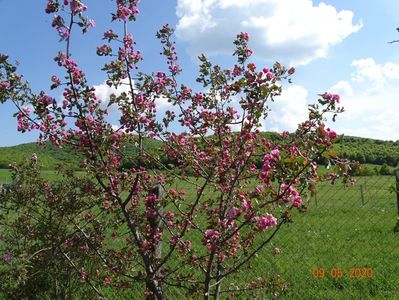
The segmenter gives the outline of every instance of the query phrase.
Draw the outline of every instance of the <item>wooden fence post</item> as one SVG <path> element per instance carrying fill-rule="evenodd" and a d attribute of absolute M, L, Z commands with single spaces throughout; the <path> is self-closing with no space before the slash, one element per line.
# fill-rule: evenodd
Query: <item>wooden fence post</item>
<path fill-rule="evenodd" d="M 364 194 L 364 186 L 362 183 L 360 186 L 361 197 L 361 201 L 363 206 L 365 205 Z"/>
<path fill-rule="evenodd" d="M 164 187 L 159 183 L 155 185 L 154 185 L 150 191 L 150 193 L 156 195 L 157 198 L 159 203 L 156 206 L 157 216 L 154 217 L 151 221 L 151 228 L 153 232 L 157 232 L 158 230 L 162 229 L 163 225 L 163 207 L 161 202 L 163 198 L 164 194 Z M 153 256 L 157 259 L 161 259 L 162 255 L 162 242 L 159 242 L 156 246 L 154 250 Z"/>
<path fill-rule="evenodd" d="M 396 170 L 396 187 L 397 203 L 397 211 L 399 217 L 399 170 Z"/>

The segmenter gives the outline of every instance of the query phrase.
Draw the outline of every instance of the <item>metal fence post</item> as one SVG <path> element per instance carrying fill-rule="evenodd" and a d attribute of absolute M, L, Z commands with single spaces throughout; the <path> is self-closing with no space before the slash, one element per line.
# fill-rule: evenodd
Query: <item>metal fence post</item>
<path fill-rule="evenodd" d="M 397 203 L 397 212 L 399 216 L 399 170 L 396 170 L 395 175 L 396 173 L 396 187 Z"/>

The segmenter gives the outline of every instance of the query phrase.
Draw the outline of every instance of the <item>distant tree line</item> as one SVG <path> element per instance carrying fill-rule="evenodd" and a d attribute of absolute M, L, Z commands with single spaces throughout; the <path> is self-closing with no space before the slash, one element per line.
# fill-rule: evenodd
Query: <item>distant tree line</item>
<path fill-rule="evenodd" d="M 394 167 L 398 166 L 399 160 L 399 141 L 386 141 L 355 137 L 348 136 L 344 136 L 341 142 L 335 146 L 335 150 L 339 156 L 348 158 L 349 159 L 355 160 L 362 164 L 373 164 L 382 165 L 386 164 L 388 166 Z"/>
<path fill-rule="evenodd" d="M 386 173 L 391 172 L 393 168 L 397 168 L 399 164 L 399 141 L 386 141 L 357 137 L 347 136 L 343 136 L 340 143 L 334 145 L 334 150 L 339 157 L 346 158 L 357 161 L 362 164 L 369 164 L 380 165 L 376 167 L 365 166 L 363 172 L 370 173 L 369 175 Z M 49 144 L 44 148 L 32 143 L 9 147 L 4 147 L 0 148 L 0 168 L 9 168 L 9 164 L 14 161 L 21 162 L 33 152 L 37 153 L 40 159 L 40 162 L 44 169 L 54 169 L 59 164 L 71 166 L 71 167 L 79 170 L 80 166 L 76 164 L 76 157 L 68 148 L 64 148 L 60 151 L 53 146 Z M 165 167 L 172 168 L 178 163 L 172 159 L 168 158 L 162 150 L 162 141 L 151 139 L 145 139 L 146 148 L 149 156 L 154 157 L 154 161 L 159 161 L 151 167 L 156 169 Z M 122 164 L 122 169 L 130 169 L 137 166 L 138 151 L 133 141 L 121 152 Z M 282 142 L 279 134 L 272 132 L 261 133 L 265 139 L 275 142 Z M 258 165 L 261 166 L 261 156 Z M 321 160 L 320 163 L 326 163 Z"/>

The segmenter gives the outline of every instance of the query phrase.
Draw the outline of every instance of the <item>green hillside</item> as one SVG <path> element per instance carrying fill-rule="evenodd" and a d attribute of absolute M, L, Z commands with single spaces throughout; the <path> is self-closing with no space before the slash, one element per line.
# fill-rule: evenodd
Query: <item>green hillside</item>
<path fill-rule="evenodd" d="M 348 136 L 343 136 L 340 142 L 333 148 L 337 152 L 338 156 L 358 161 L 363 164 L 381 165 L 385 164 L 392 167 L 397 167 L 399 163 L 399 141 L 388 141 Z M 34 143 L 30 143 L 9 147 L 0 147 L 0 169 L 8 168 L 9 164 L 13 162 L 20 162 L 30 157 L 33 152 L 37 153 L 41 164 L 45 170 L 51 170 L 55 169 L 57 165 L 67 165 L 79 170 L 79 163 L 81 160 L 72 150 L 67 147 L 59 149 L 49 143 L 42 145 L 38 145 Z M 149 139 L 144 139 L 144 146 L 151 155 L 160 157 L 164 164 L 170 163 L 160 150 L 162 144 L 160 141 Z M 123 152 L 123 159 L 122 163 L 124 167 L 129 167 L 134 166 L 137 155 L 137 151 L 134 145 L 129 145 Z M 279 139 L 279 135 L 272 132 L 262 133 L 268 139 L 275 141 Z"/>
<path fill-rule="evenodd" d="M 19 163 L 28 158 L 31 157 L 32 153 L 36 153 L 38 156 L 40 165 L 46 170 L 51 170 L 55 169 L 59 165 L 67 165 L 77 169 L 79 168 L 79 160 L 76 155 L 69 147 L 65 147 L 60 149 L 56 147 L 50 143 L 46 143 L 42 145 L 39 145 L 35 143 L 28 143 L 15 146 L 7 147 L 0 147 L 0 169 L 9 168 L 9 163 L 15 162 Z"/>
<path fill-rule="evenodd" d="M 54 170 L 59 165 L 69 166 L 75 169 L 80 169 L 79 165 L 82 160 L 70 147 L 66 146 L 59 148 L 48 142 L 41 145 L 34 143 L 30 143 L 7 147 L 0 147 L 0 169 L 8 169 L 10 163 L 15 162 L 19 163 L 31 157 L 32 153 L 36 153 L 39 159 L 40 164 L 44 170 Z M 124 149 L 122 157 L 123 157 L 122 164 L 126 167 L 134 166 L 137 155 L 136 147 L 133 145 L 129 145 Z M 161 152 L 159 150 L 162 144 L 160 141 L 149 139 L 144 139 L 144 147 L 151 155 L 162 157 Z"/>
<path fill-rule="evenodd" d="M 340 157 L 344 157 L 352 159 L 360 162 L 361 163 L 365 163 L 381 165 L 386 164 L 390 166 L 394 167 L 398 166 L 399 160 L 399 141 L 386 141 L 374 139 L 356 137 L 348 136 L 344 136 L 340 144 L 337 144 L 335 147 L 336 152 Z"/>

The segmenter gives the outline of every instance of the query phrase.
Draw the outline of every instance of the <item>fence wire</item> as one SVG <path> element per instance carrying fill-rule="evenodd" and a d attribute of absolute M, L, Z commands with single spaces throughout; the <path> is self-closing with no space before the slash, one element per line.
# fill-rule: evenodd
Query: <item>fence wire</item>
<path fill-rule="evenodd" d="M 223 287 L 228 289 L 233 282 L 239 282 L 241 286 L 261 277 L 269 281 L 268 288 L 257 293 L 243 291 L 223 294 L 222 299 L 399 299 L 399 237 L 394 231 L 397 220 L 397 200 L 395 190 L 395 176 L 372 176 L 368 177 L 359 177 L 355 186 L 347 187 L 339 184 L 333 185 L 326 183 L 320 185 L 315 194 L 307 201 L 308 209 L 305 213 L 293 212 L 293 222 L 282 227 L 269 246 L 262 251 L 248 267 L 242 269 L 225 283 Z M 106 299 L 141 299 L 143 287 L 137 286 L 136 291 L 130 290 L 122 291 L 103 288 Z M 196 299 L 178 288 L 166 287 L 168 299 Z M 72 292 L 72 298 L 77 299 L 84 295 L 84 299 L 99 299 L 88 286 L 83 284 L 79 294 Z"/>
<path fill-rule="evenodd" d="M 306 213 L 294 215 L 293 223 L 287 225 L 276 235 L 268 249 L 256 259 L 250 268 L 237 277 L 237 279 L 248 280 L 261 274 L 276 274 L 283 279 L 282 292 L 260 294 L 260 299 L 276 298 L 289 299 L 399 299 L 399 280 L 399 233 L 393 232 L 397 221 L 397 203 L 395 189 L 395 178 L 391 176 L 358 177 L 356 186 L 346 187 L 339 185 L 322 184 L 308 203 L 308 209 Z"/>

